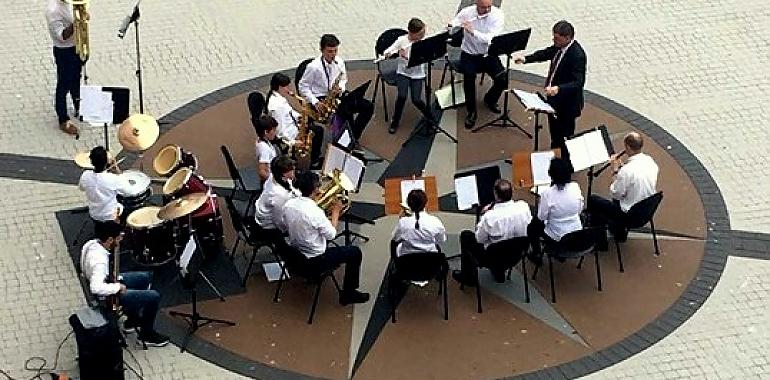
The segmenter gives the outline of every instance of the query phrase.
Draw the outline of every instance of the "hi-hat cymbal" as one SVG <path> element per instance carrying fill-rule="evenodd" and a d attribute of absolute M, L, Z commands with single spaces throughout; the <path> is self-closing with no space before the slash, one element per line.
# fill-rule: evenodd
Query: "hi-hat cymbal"
<path fill-rule="evenodd" d="M 162 208 L 158 213 L 158 217 L 163 220 L 170 220 L 185 216 L 195 211 L 208 201 L 208 195 L 205 193 L 192 193 L 172 201 Z"/>
<path fill-rule="evenodd" d="M 93 169 L 93 165 L 91 164 L 90 157 L 90 151 L 82 151 L 76 153 L 74 157 L 74 162 L 80 167 L 84 169 Z M 112 161 L 114 156 L 111 152 L 107 152 L 108 162 Z"/>
<path fill-rule="evenodd" d="M 118 132 L 118 139 L 120 143 L 126 150 L 133 151 L 140 151 L 145 150 L 152 146 L 158 138 L 159 134 L 159 126 L 157 122 L 152 116 L 144 114 L 133 114 L 120 125 Z"/>

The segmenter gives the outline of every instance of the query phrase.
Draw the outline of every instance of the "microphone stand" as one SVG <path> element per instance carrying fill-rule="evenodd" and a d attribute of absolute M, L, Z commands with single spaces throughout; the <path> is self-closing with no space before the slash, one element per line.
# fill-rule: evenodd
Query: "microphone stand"
<path fill-rule="evenodd" d="M 139 99 L 140 109 L 140 113 L 144 113 L 143 84 L 142 77 L 141 60 L 140 45 L 139 24 L 140 14 L 139 3 L 137 2 L 133 9 L 130 19 L 129 24 L 134 23 L 135 37 L 136 63 L 136 69 L 135 74 L 137 78 L 138 84 Z"/>

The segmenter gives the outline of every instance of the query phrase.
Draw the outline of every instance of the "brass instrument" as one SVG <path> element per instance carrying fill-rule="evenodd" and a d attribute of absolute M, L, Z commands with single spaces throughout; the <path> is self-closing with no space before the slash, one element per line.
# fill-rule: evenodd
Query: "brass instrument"
<path fill-rule="evenodd" d="M 115 247 L 113 255 L 113 260 L 111 274 L 112 280 L 117 283 L 119 278 L 120 273 L 119 269 L 120 257 L 120 247 L 118 242 Z M 112 295 L 107 298 L 108 307 L 114 312 L 119 314 L 122 310 L 119 301 L 120 293 L 115 293 L 117 294 Z"/>
<path fill-rule="evenodd" d="M 413 213 L 411 209 L 406 205 L 404 203 L 400 203 L 401 211 L 400 217 L 408 217 L 413 215 Z"/>
<path fill-rule="evenodd" d="M 327 215 L 330 215 L 334 204 L 338 199 L 343 203 L 342 213 L 346 212 L 351 207 L 351 202 L 347 194 L 348 191 L 353 191 L 355 187 L 347 175 L 342 172 L 338 169 L 334 169 L 331 175 L 327 175 L 322 179 L 323 183 L 319 189 L 318 193 L 314 198 L 317 205 L 325 211 Z"/>
<path fill-rule="evenodd" d="M 67 0 L 73 7 L 75 49 L 82 62 L 86 62 L 88 60 L 90 52 L 89 33 L 89 16 L 87 10 L 89 0 Z"/>
<path fill-rule="evenodd" d="M 315 108 L 308 103 L 305 107 L 307 116 L 320 123 L 328 125 L 331 121 L 331 116 L 335 113 L 340 103 L 341 88 L 340 90 L 339 85 L 344 76 L 344 73 L 340 73 L 335 79 L 326 97 L 317 103 Z"/>
<path fill-rule="evenodd" d="M 306 159 L 312 150 L 312 140 L 314 136 L 314 132 L 309 128 L 310 118 L 307 111 L 306 102 L 302 97 L 297 96 L 302 106 L 302 110 L 300 113 L 300 117 L 297 122 L 297 126 L 299 131 L 297 138 L 301 144 L 294 147 L 297 159 Z"/>

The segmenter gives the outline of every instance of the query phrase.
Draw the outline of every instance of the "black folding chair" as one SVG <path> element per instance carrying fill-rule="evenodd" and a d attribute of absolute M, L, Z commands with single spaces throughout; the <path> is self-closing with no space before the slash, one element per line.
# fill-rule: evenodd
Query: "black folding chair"
<path fill-rule="evenodd" d="M 249 211 L 259 194 L 261 187 L 258 176 L 254 175 L 242 174 L 236 166 L 229 151 L 226 146 L 222 145 L 220 148 L 228 169 L 230 176 L 233 181 L 233 187 L 230 194 L 226 197 L 232 200 L 239 189 L 248 194 L 248 203 L 243 213 L 244 217 L 249 215 Z"/>
<path fill-rule="evenodd" d="M 478 262 L 475 257 L 470 256 L 478 268 L 486 268 L 492 270 L 490 267 L 508 274 L 507 279 L 511 279 L 511 272 L 516 265 L 521 261 L 525 293 L 525 302 L 530 303 L 530 296 L 528 286 L 526 262 L 525 258 L 529 247 L 529 239 L 526 236 L 522 237 L 517 237 L 497 242 L 490 245 L 486 249 L 484 262 Z M 476 284 L 477 312 L 482 313 L 482 305 L 478 274 L 478 269 L 476 272 Z M 465 288 L 461 284 L 461 289 Z"/>
<path fill-rule="evenodd" d="M 562 237 L 560 241 L 551 243 L 545 243 L 543 251 L 548 259 L 552 303 L 556 302 L 555 282 L 553 274 L 553 259 L 563 262 L 569 259 L 579 259 L 577 269 L 581 268 L 585 255 L 594 254 L 597 279 L 598 290 L 602 292 L 602 285 L 599 258 L 596 244 L 597 228 L 589 228 L 574 231 Z M 536 277 L 539 267 L 538 266 L 533 274 L 533 279 Z"/>
<path fill-rule="evenodd" d="M 260 235 L 261 227 L 251 222 L 252 229 L 247 228 L 244 218 L 238 211 L 232 199 L 226 198 L 225 199 L 230 216 L 232 225 L 236 233 L 236 240 L 231 251 L 230 258 L 232 262 L 237 251 L 240 241 L 244 241 L 251 249 L 251 256 L 248 260 L 248 264 L 244 272 L 242 280 L 242 286 L 245 286 L 247 280 L 257 256 L 259 249 L 263 247 L 268 247 L 271 251 L 275 250 L 275 245 L 273 241 L 263 235 Z"/>
<path fill-rule="evenodd" d="M 376 63 L 377 73 L 372 99 L 372 103 L 376 105 L 376 98 L 378 94 L 378 88 L 381 89 L 383 105 L 383 111 L 386 123 L 389 119 L 387 105 L 387 97 L 385 89 L 385 85 L 395 86 L 396 84 L 398 62 L 394 59 L 387 59 Z M 385 31 L 378 37 L 375 46 L 375 56 L 378 57 L 400 37 L 408 33 L 406 30 L 399 28 L 393 28 Z"/>
<path fill-rule="evenodd" d="M 655 251 L 655 255 L 660 255 L 654 223 L 654 216 L 663 198 L 663 193 L 660 191 L 633 205 L 626 214 L 625 218 L 618 227 L 624 230 L 622 236 L 614 236 L 620 272 L 624 272 L 624 268 L 621 254 L 620 243 L 625 242 L 628 231 L 633 228 L 639 228 L 649 223 L 652 233 Z"/>
<path fill-rule="evenodd" d="M 436 280 L 438 283 L 438 294 L 443 296 L 444 316 L 444 320 L 448 320 L 448 296 L 447 283 L 448 265 L 446 257 L 439 251 L 411 253 L 400 257 L 396 257 L 396 248 L 399 242 L 391 241 L 391 262 L 388 268 L 387 274 L 388 294 L 391 307 L 391 319 L 392 323 L 396 323 L 396 311 L 398 303 L 396 286 L 405 284 L 404 295 L 412 283 L 417 282 Z"/>
<path fill-rule="evenodd" d="M 299 88 L 298 84 L 304 74 L 306 70 L 307 66 L 314 58 L 309 58 L 304 60 L 296 67 L 295 74 L 294 82 L 296 93 L 299 94 Z"/>

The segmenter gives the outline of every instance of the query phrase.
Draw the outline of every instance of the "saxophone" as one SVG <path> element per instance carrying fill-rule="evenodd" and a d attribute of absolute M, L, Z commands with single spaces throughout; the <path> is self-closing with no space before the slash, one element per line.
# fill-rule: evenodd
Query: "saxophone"
<path fill-rule="evenodd" d="M 292 149 L 295 154 L 297 159 L 306 159 L 312 150 L 312 140 L 314 136 L 314 132 L 309 129 L 309 125 L 311 116 L 309 111 L 313 108 L 309 107 L 309 103 L 302 97 L 292 93 L 291 95 L 297 99 L 300 103 L 300 117 L 297 121 L 298 132 L 297 139 L 301 144 L 291 144 L 288 155 L 291 155 Z"/>
<path fill-rule="evenodd" d="M 331 117 L 336 111 L 340 103 L 341 90 L 339 85 L 345 74 L 341 72 L 335 79 L 326 97 L 322 100 L 318 102 L 315 108 L 309 105 L 305 107 L 310 109 L 309 116 L 320 123 L 328 125 L 331 121 Z M 323 105 L 323 107 L 319 107 L 319 105 Z"/>
<path fill-rule="evenodd" d="M 88 60 L 90 52 L 89 35 L 89 16 L 87 10 L 89 0 L 66 0 L 73 6 L 74 32 L 75 45 L 76 51 L 82 62 L 86 62 Z"/>

